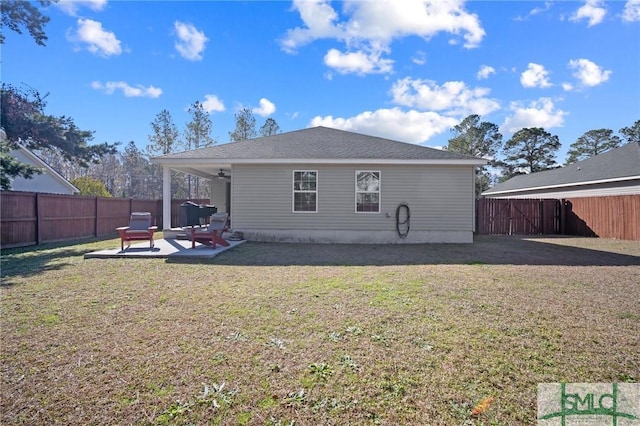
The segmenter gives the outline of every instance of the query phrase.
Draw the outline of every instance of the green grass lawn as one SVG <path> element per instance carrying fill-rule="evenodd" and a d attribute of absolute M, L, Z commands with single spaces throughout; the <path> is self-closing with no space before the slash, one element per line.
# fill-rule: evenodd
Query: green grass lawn
<path fill-rule="evenodd" d="M 82 259 L 85 252 L 119 246 L 119 239 L 2 251 L 0 299 L 0 360 L 1 381 L 0 424 L 76 424 L 369 425 L 526 425 L 535 424 L 537 383 L 545 382 L 639 382 L 640 370 L 640 242 L 574 238 L 536 238 L 478 237 L 473 245 L 362 246 L 247 243 L 205 262 L 178 263 L 157 259 Z M 494 398 L 483 413 L 472 415 L 473 408 L 488 397 Z"/>

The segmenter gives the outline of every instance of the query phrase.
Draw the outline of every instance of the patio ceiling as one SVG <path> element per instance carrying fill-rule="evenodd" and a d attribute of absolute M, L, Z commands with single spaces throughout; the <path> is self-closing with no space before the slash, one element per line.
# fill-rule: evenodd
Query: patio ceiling
<path fill-rule="evenodd" d="M 164 164 L 168 165 L 173 170 L 179 171 L 188 174 L 201 177 L 207 179 L 219 178 L 218 174 L 222 168 L 228 177 L 231 173 L 231 164 L 227 163 L 218 163 L 196 164 Z"/>

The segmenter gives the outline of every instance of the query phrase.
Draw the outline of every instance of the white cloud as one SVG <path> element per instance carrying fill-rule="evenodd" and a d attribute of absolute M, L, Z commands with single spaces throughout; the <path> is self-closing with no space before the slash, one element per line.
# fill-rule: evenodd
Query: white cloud
<path fill-rule="evenodd" d="M 518 16 L 514 19 L 517 21 L 523 21 L 527 20 L 530 16 L 534 16 L 545 12 L 551 9 L 552 3 L 551 1 L 545 1 L 543 7 L 537 7 L 531 10 L 525 17 L 519 16 Z"/>
<path fill-rule="evenodd" d="M 628 0 L 624 8 L 622 17 L 623 21 L 628 22 L 635 22 L 640 21 L 640 0 Z"/>
<path fill-rule="evenodd" d="M 91 82 L 91 87 L 96 90 L 100 90 L 107 94 L 112 94 L 117 90 L 121 90 L 125 97 L 137 97 L 158 98 L 162 93 L 162 89 L 151 86 L 145 87 L 141 85 L 132 86 L 123 81 L 111 81 L 104 83 L 104 84 L 98 81 Z"/>
<path fill-rule="evenodd" d="M 549 10 L 551 8 L 552 2 L 550 1 L 545 1 L 544 3 L 544 7 L 537 7 L 533 9 L 530 11 L 530 15 L 536 15 L 544 12 Z"/>
<path fill-rule="evenodd" d="M 82 7 L 87 7 L 94 11 L 100 11 L 104 9 L 107 4 L 107 0 L 59 0 L 53 4 L 67 14 L 73 16 L 77 16 L 78 10 Z"/>
<path fill-rule="evenodd" d="M 548 79 L 548 71 L 546 71 L 543 65 L 533 63 L 529 63 L 527 70 L 522 73 L 520 80 L 523 87 L 528 88 L 537 87 L 544 88 L 552 86 Z"/>
<path fill-rule="evenodd" d="M 465 115 L 474 114 L 485 115 L 496 110 L 501 106 L 497 101 L 488 97 L 490 89 L 481 87 L 475 88 L 468 88 L 464 82 L 458 81 L 452 81 L 446 82 L 440 86 L 434 81 L 429 80 L 413 79 L 408 77 L 395 82 L 391 89 L 394 104 L 427 110 L 443 111 L 449 115 Z"/>
<path fill-rule="evenodd" d="M 225 111 L 225 107 L 222 101 L 215 95 L 211 94 L 205 95 L 205 99 L 202 103 L 203 108 L 207 113 L 216 112 L 220 112 Z"/>
<path fill-rule="evenodd" d="M 104 30 L 101 23 L 88 19 L 78 19 L 76 32 L 67 37 L 71 41 L 87 44 L 86 48 L 92 53 L 106 57 L 114 55 L 118 55 L 122 53 L 121 42 L 117 38 L 113 32 Z"/>
<path fill-rule="evenodd" d="M 282 49 L 289 53 L 293 53 L 300 47 L 319 39 L 334 39 L 345 44 L 346 50 L 351 53 L 339 54 L 339 50 L 333 49 L 325 56 L 325 63 L 329 66 L 335 64 L 339 72 L 391 72 L 393 61 L 382 58 L 382 53 L 389 53 L 389 46 L 394 39 L 411 36 L 417 36 L 428 39 L 441 32 L 445 32 L 464 39 L 464 46 L 468 48 L 478 47 L 485 34 L 477 15 L 468 13 L 463 7 L 464 1 L 460 0 L 438 1 L 416 0 L 383 0 L 369 1 L 349 0 L 343 3 L 343 13 L 347 18 L 343 21 L 339 21 L 339 16 L 327 0 L 294 0 L 293 9 L 299 12 L 304 25 L 288 30 L 280 42 Z M 349 65 L 352 61 L 358 63 Z"/>
<path fill-rule="evenodd" d="M 427 59 L 426 57 L 426 53 L 422 51 L 418 51 L 412 58 L 412 62 L 418 65 L 423 65 L 425 64 Z"/>
<path fill-rule="evenodd" d="M 175 21 L 174 26 L 178 39 L 175 43 L 175 47 L 182 57 L 188 60 L 195 61 L 202 60 L 205 47 L 208 40 L 204 33 L 191 24 Z"/>
<path fill-rule="evenodd" d="M 331 116 L 316 116 L 310 121 L 310 126 L 322 126 L 368 134 L 386 138 L 418 144 L 424 144 L 432 137 L 447 131 L 458 123 L 457 119 L 440 115 L 434 112 L 421 112 L 413 110 L 405 111 L 398 108 L 380 109 L 372 112 L 368 111 L 349 118 L 335 118 Z"/>
<path fill-rule="evenodd" d="M 604 7 L 604 2 L 601 0 L 586 0 L 585 4 L 578 9 L 569 19 L 571 21 L 578 22 L 584 19 L 588 19 L 588 27 L 596 25 L 602 22 L 607 12 Z"/>
<path fill-rule="evenodd" d="M 383 73 L 391 72 L 392 68 L 393 60 L 381 58 L 379 54 L 374 53 L 370 54 L 363 52 L 352 52 L 342 53 L 335 49 L 330 49 L 323 59 L 327 66 L 334 69 L 341 74 L 354 73 L 358 74 Z"/>
<path fill-rule="evenodd" d="M 571 91 L 575 88 L 574 87 L 571 83 L 565 82 L 563 82 L 562 85 L 563 90 L 566 91 Z"/>
<path fill-rule="evenodd" d="M 292 8 L 298 11 L 302 20 L 305 24 L 305 28 L 297 27 L 293 29 L 287 30 L 286 36 L 281 41 L 282 48 L 287 52 L 294 53 L 298 47 L 309 43 L 317 39 L 328 38 L 340 38 L 343 31 L 341 27 L 333 23 L 339 18 L 337 14 L 328 1 L 324 0 L 302 1 L 304 0 L 294 0 Z"/>
<path fill-rule="evenodd" d="M 591 87 L 599 85 L 608 80 L 612 72 L 611 70 L 605 70 L 590 60 L 584 59 L 579 59 L 575 60 L 570 60 L 568 67 L 576 71 L 572 75 L 579 80 L 582 85 Z"/>
<path fill-rule="evenodd" d="M 260 106 L 252 109 L 252 112 L 260 116 L 265 117 L 270 115 L 274 113 L 276 110 L 275 104 L 272 103 L 272 102 L 265 98 L 261 98 L 259 102 Z"/>
<path fill-rule="evenodd" d="M 487 79 L 491 74 L 495 74 L 496 72 L 494 68 L 490 66 L 486 65 L 482 65 L 480 69 L 477 74 L 477 79 Z"/>
<path fill-rule="evenodd" d="M 512 102 L 510 108 L 512 115 L 506 118 L 500 129 L 503 132 L 513 133 L 523 128 L 540 127 L 547 129 L 555 127 L 562 127 L 564 124 L 564 117 L 569 113 L 555 108 L 553 101 L 549 98 L 541 98 L 536 101 L 530 102 L 528 106 L 520 102 Z"/>

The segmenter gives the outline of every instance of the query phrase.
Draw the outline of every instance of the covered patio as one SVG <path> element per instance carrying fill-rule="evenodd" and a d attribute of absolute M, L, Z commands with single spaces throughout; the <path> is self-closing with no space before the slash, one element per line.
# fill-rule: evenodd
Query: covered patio
<path fill-rule="evenodd" d="M 216 206 L 218 212 L 223 212 L 230 213 L 231 173 L 231 164 L 214 162 L 209 163 L 203 162 L 196 162 L 178 159 L 174 159 L 168 162 L 162 160 L 154 159 L 154 162 L 162 165 L 163 169 L 163 177 L 162 208 L 163 218 L 170 218 L 167 220 L 163 220 L 163 227 L 162 231 L 168 231 L 178 228 L 180 224 L 175 223 L 171 223 L 171 172 L 172 170 L 209 180 L 210 188 L 210 204 Z"/>
<path fill-rule="evenodd" d="M 219 244 L 214 248 L 198 243 L 193 249 L 190 239 L 168 238 L 157 238 L 154 243 L 154 247 L 150 248 L 148 242 L 142 242 L 134 244 L 124 250 L 118 248 L 95 251 L 84 255 L 84 259 L 101 258 L 169 258 L 192 259 L 210 259 L 225 251 L 244 243 L 246 240 L 233 241 L 228 239 L 229 246 L 224 246 Z"/>

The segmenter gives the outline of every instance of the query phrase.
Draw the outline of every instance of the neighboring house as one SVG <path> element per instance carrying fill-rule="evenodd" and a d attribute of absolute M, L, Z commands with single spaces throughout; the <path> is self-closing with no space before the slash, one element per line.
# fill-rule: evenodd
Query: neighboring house
<path fill-rule="evenodd" d="M 77 188 L 56 171 L 43 160 L 35 154 L 23 146 L 19 146 L 19 148 L 10 152 L 11 155 L 21 162 L 38 167 L 42 170 L 42 174 L 34 174 L 31 179 L 26 179 L 22 177 L 17 177 L 12 180 L 11 186 L 11 190 L 16 191 L 62 194 L 72 195 L 81 192 Z"/>
<path fill-rule="evenodd" d="M 486 164 L 485 160 L 412 144 L 322 127 L 317 127 L 151 158 L 152 162 L 163 166 L 163 217 L 170 217 L 170 169 L 211 179 L 212 201 L 220 210 L 230 212 L 232 229 L 243 232 L 248 240 L 263 241 L 358 243 L 384 243 L 473 242 L 475 198 L 474 189 L 475 167 Z M 407 211 L 403 204 L 410 208 L 410 220 L 404 224 Z"/>
<path fill-rule="evenodd" d="M 578 162 L 557 169 L 516 176 L 483 192 L 483 196 L 493 198 L 553 198 L 557 199 L 568 198 L 621 195 L 640 194 L 640 143 L 632 142 L 622 146 Z"/>

